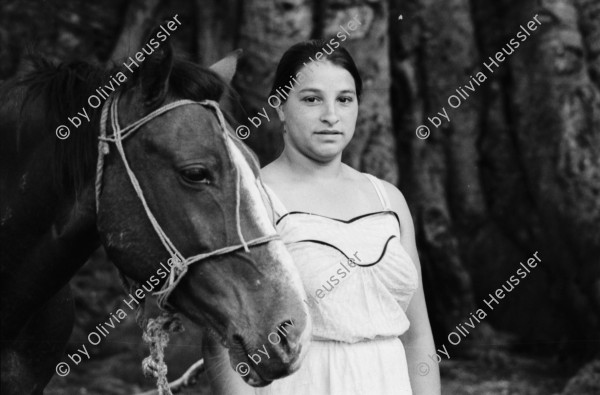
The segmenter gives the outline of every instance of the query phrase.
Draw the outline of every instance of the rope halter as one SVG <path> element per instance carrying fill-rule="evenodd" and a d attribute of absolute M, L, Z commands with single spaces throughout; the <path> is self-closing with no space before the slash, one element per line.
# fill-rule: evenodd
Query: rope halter
<path fill-rule="evenodd" d="M 124 128 L 120 128 L 118 121 L 118 105 L 120 94 L 118 93 L 109 98 L 102 108 L 95 189 L 96 199 L 96 211 L 98 212 L 100 195 L 102 187 L 104 156 L 109 153 L 109 143 L 114 143 L 119 153 L 132 185 L 157 235 L 174 262 L 168 278 L 163 285 L 160 291 L 156 292 L 158 305 L 161 309 L 172 308 L 167 302 L 169 296 L 186 273 L 190 265 L 212 257 L 229 253 L 243 248 L 247 252 L 249 252 L 248 246 L 260 245 L 281 238 L 275 233 L 246 241 L 243 236 L 240 223 L 240 171 L 237 164 L 233 159 L 228 139 L 233 139 L 228 130 L 224 117 L 217 102 L 210 100 L 199 101 L 185 100 L 179 100 L 163 106 Z M 123 146 L 123 140 L 132 135 L 142 126 L 170 110 L 187 105 L 200 105 L 213 109 L 216 113 L 229 159 L 234 164 L 236 176 L 235 184 L 236 214 L 236 227 L 241 244 L 227 246 L 210 252 L 198 254 L 187 258 L 182 255 L 160 226 L 148 205 L 140 185 L 127 160 Z M 262 193 L 268 196 L 260 179 L 258 179 L 257 185 Z M 108 137 L 106 133 L 108 120 L 114 134 Z M 243 149 L 247 149 L 242 145 Z"/>
<path fill-rule="evenodd" d="M 232 137 L 228 130 L 224 117 L 217 102 L 210 100 L 199 101 L 179 100 L 165 105 L 126 127 L 121 129 L 118 122 L 118 105 L 120 94 L 118 93 L 108 98 L 104 105 L 101 114 L 95 189 L 96 213 L 99 209 L 99 200 L 102 189 L 104 158 L 110 152 L 109 143 L 115 144 L 132 185 L 156 234 L 171 257 L 173 263 L 168 278 L 164 283 L 160 291 L 153 293 L 157 296 L 157 304 L 161 310 L 165 310 L 159 317 L 147 319 L 143 317 L 144 302 L 137 305 L 136 320 L 144 332 L 143 338 L 150 345 L 151 355 L 144 359 L 142 366 L 145 374 L 154 376 L 157 380 L 158 394 L 172 395 L 167 379 L 167 366 L 164 360 L 164 351 L 169 339 L 168 332 L 181 328 L 179 320 L 172 312 L 173 308 L 167 302 L 169 296 L 187 272 L 190 265 L 212 257 L 225 254 L 242 249 L 249 253 L 248 247 L 263 244 L 281 238 L 275 233 L 246 241 L 243 236 L 240 223 L 240 185 L 241 179 L 239 165 L 233 158 L 230 145 L 233 145 Z M 211 108 L 215 111 L 220 127 L 228 157 L 234 166 L 235 173 L 236 227 L 241 243 L 185 258 L 179 251 L 163 230 L 148 205 L 140 185 L 127 160 L 123 146 L 123 140 L 135 133 L 142 126 L 170 110 L 186 105 L 199 105 Z M 258 177 L 256 185 L 270 203 L 270 198 L 261 181 Z M 258 164 L 248 149 L 242 143 L 240 147 Z M 107 124 L 109 120 L 113 134 L 107 137 Z M 124 282 L 130 289 L 134 286 L 122 275 Z"/>

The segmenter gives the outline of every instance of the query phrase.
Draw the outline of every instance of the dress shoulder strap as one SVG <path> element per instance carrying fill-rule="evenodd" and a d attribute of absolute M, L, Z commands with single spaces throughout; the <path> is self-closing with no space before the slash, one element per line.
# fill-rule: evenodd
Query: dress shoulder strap
<path fill-rule="evenodd" d="M 372 175 L 367 173 L 363 173 L 371 182 L 375 189 L 377 193 L 384 210 L 389 210 L 391 209 L 388 197 L 384 187 L 380 179 Z"/>

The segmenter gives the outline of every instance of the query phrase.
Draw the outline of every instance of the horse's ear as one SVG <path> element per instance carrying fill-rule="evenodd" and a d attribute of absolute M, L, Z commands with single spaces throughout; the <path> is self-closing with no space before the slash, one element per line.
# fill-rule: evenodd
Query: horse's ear
<path fill-rule="evenodd" d="M 170 75 L 173 65 L 173 51 L 169 39 L 158 46 L 151 55 L 145 55 L 145 59 L 140 68 L 140 74 L 139 81 L 145 107 L 153 109 L 164 101 L 168 92 Z M 158 26 L 150 33 L 149 37 L 155 37 L 160 30 Z M 152 48 L 148 43 L 146 48 Z M 156 45 L 156 40 L 153 41 Z"/>
<path fill-rule="evenodd" d="M 211 70 L 215 72 L 224 79 L 227 83 L 231 83 L 231 81 L 236 71 L 238 60 L 242 53 L 242 49 L 237 49 L 227 55 L 222 59 L 217 62 L 210 67 Z"/>

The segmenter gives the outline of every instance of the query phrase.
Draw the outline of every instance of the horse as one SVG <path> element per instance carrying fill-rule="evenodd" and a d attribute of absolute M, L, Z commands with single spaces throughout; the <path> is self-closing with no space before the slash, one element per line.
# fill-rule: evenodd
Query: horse
<path fill-rule="evenodd" d="M 233 118 L 219 109 L 233 94 L 229 84 L 236 70 L 238 53 L 231 54 L 208 68 L 174 57 L 170 43 L 166 41 L 129 74 L 121 65 L 109 71 L 81 60 L 57 65 L 39 58 L 32 59 L 33 69 L 0 85 L 0 185 L 2 193 L 0 224 L 2 376 L 1 387 L 2 394 L 42 394 L 63 354 L 74 323 L 74 310 L 69 281 L 98 246 L 103 246 L 112 262 L 131 284 L 148 284 L 154 274 L 153 291 L 162 297 L 162 307 L 177 312 L 203 328 L 229 349 L 231 367 L 247 362 L 250 371 L 242 377 L 251 386 L 264 386 L 297 370 L 310 342 L 310 318 L 303 302 L 305 294 L 289 253 L 276 234 L 267 209 L 256 157 L 232 132 Z M 264 347 L 272 357 L 257 366 L 249 362 L 249 352 Z M 268 334 L 284 329 L 287 336 L 278 344 L 267 341 Z M 175 262 L 166 278 L 155 277 L 165 261 Z M 101 107 L 97 106 L 110 86 L 114 89 Z M 73 129 L 65 139 L 64 126 Z"/>

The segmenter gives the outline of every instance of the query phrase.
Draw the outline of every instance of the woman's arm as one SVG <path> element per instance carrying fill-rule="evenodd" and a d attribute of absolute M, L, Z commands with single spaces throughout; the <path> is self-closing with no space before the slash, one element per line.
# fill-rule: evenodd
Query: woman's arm
<path fill-rule="evenodd" d="M 255 395 L 254 389 L 243 381 L 243 380 L 231 367 L 227 350 L 217 342 L 208 336 L 205 336 L 203 340 L 203 356 L 205 363 L 206 371 L 211 387 L 211 393 L 214 395 Z"/>
<path fill-rule="evenodd" d="M 410 328 L 400 337 L 405 348 L 412 390 L 414 395 L 437 395 L 441 394 L 441 388 L 438 364 L 428 357 L 436 352 L 426 306 L 422 282 L 421 267 L 416 247 L 414 227 L 411 215 L 405 199 L 401 192 L 391 184 L 384 182 L 390 201 L 391 207 L 399 216 L 401 227 L 401 243 L 415 264 L 419 279 L 419 288 L 414 294 L 406 313 L 410 323 Z"/>

